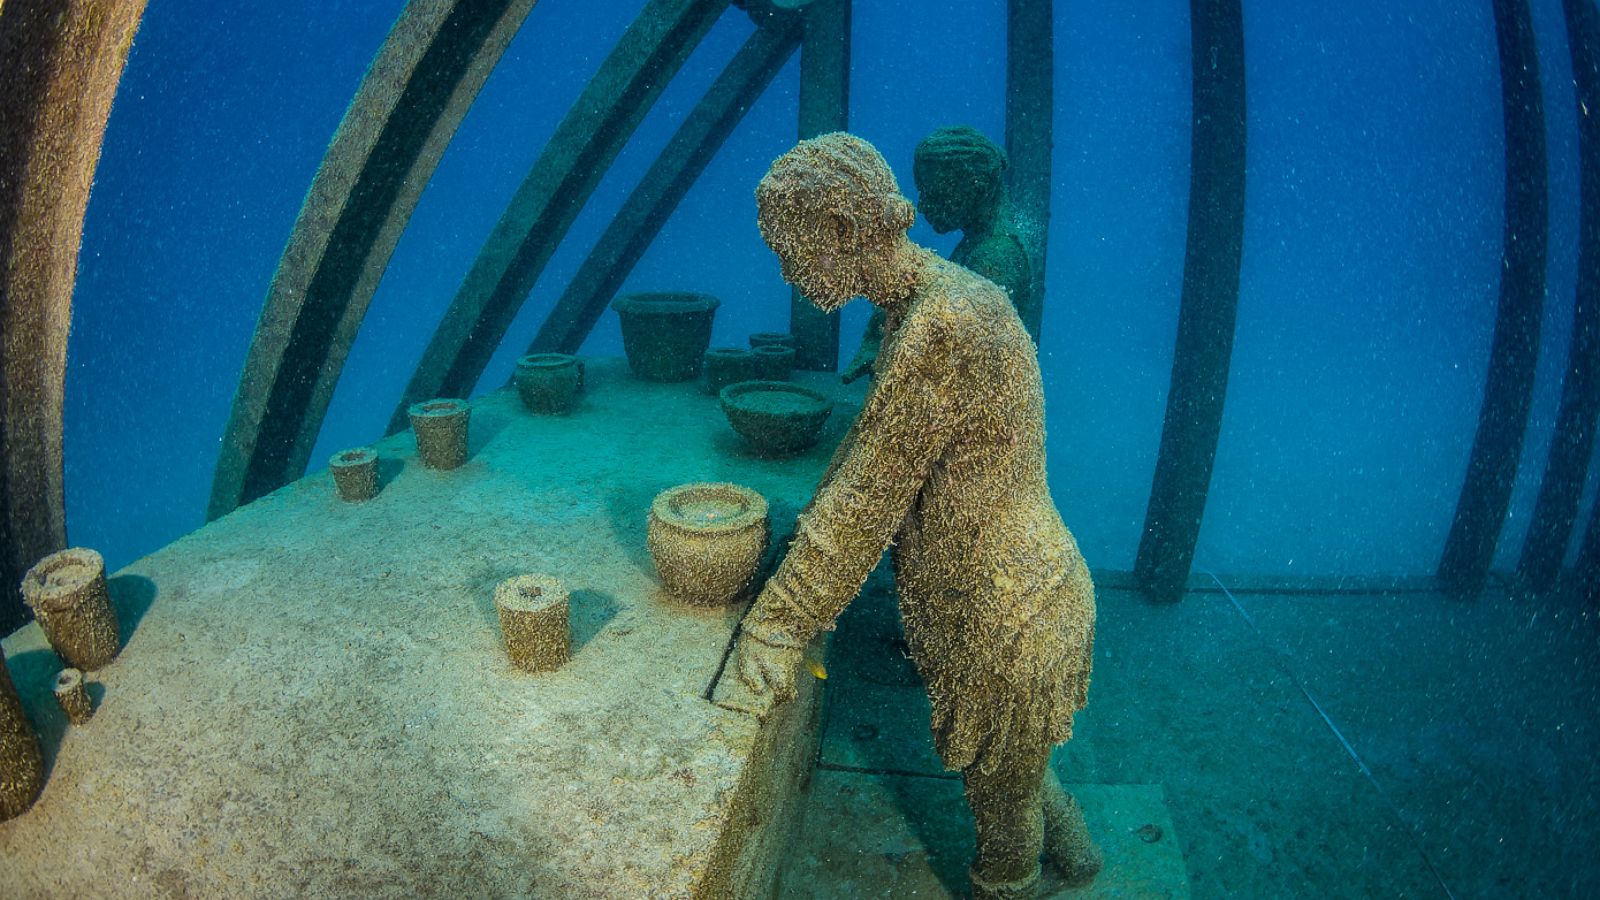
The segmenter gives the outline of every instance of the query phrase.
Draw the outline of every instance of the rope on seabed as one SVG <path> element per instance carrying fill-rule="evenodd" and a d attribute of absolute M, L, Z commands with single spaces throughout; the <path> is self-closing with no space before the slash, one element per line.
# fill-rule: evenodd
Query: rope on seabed
<path fill-rule="evenodd" d="M 1376 779 L 1372 772 L 1346 737 L 1288 663 L 1289 656 L 1267 639 L 1255 621 L 1225 584 L 1212 572 L 1206 570 L 1205 575 L 1214 581 L 1262 644 L 1272 651 L 1282 672 L 1288 677 L 1334 735 L 1365 778 L 1369 781 L 1390 815 L 1410 837 L 1414 848 L 1422 858 L 1446 897 L 1455 900 L 1455 896 L 1444 879 L 1433 859 L 1421 842 L 1420 834 L 1404 820 L 1397 805 Z"/>

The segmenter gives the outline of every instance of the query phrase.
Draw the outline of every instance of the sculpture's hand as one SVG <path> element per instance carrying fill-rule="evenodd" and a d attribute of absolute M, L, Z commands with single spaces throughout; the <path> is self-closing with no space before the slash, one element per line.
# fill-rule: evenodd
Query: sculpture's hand
<path fill-rule="evenodd" d="M 804 648 L 774 645 L 764 642 L 747 631 L 740 638 L 735 649 L 735 670 L 741 681 L 754 696 L 765 701 L 760 714 L 762 719 L 778 704 L 794 699 L 796 695 L 796 678 L 803 659 Z"/>

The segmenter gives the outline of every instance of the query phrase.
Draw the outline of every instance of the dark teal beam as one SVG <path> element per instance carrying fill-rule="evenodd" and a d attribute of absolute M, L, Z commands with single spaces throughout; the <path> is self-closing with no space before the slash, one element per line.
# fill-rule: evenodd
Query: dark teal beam
<path fill-rule="evenodd" d="M 1243 24 L 1240 0 L 1191 0 L 1192 112 L 1191 175 L 1185 267 L 1171 382 L 1156 469 L 1134 573 L 1149 598 L 1163 602 L 1180 600 L 1195 553 L 1219 437 L 1234 339 L 1244 228 L 1246 149 L 1246 105 Z"/>
<path fill-rule="evenodd" d="M 849 83 L 851 52 L 852 0 L 818 0 L 805 8 L 801 58 L 799 106 L 799 138 L 805 139 L 832 132 L 847 130 L 849 126 Z M 832 372 L 838 369 L 841 317 L 822 313 L 798 292 L 791 290 L 790 329 L 796 341 L 796 366 L 803 369 Z"/>
<path fill-rule="evenodd" d="M 1592 0 L 1563 0 L 1578 111 L 1580 184 L 1579 263 L 1571 340 L 1554 435 L 1534 512 L 1517 570 L 1522 583 L 1535 591 L 1546 592 L 1555 587 L 1575 523 L 1592 452 L 1600 406 L 1600 16 Z"/>
<path fill-rule="evenodd" d="M 791 17 L 768 20 L 747 40 L 687 118 L 623 206 L 560 297 L 529 348 L 529 353 L 548 352 L 576 353 L 625 279 L 713 156 L 798 47 L 800 34 L 799 20 Z"/>
<path fill-rule="evenodd" d="M 1548 237 L 1548 182 L 1545 133 L 1537 49 L 1527 0 L 1492 0 L 1500 64 L 1505 142 L 1505 216 L 1500 291 L 1483 404 L 1463 487 L 1437 572 L 1442 588 L 1459 597 L 1474 597 L 1485 583 L 1508 509 L 1526 430 L 1538 356 Z"/>

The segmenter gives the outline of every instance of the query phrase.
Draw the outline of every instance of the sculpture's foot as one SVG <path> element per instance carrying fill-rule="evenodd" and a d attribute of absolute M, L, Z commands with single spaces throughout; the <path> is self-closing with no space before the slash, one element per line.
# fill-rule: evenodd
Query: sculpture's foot
<path fill-rule="evenodd" d="M 1022 878 L 1005 882 L 986 882 L 973 870 L 968 873 L 971 880 L 973 900 L 1037 900 L 1042 871 L 1036 866 L 1031 874 Z"/>
<path fill-rule="evenodd" d="M 1081 887 L 1090 884 L 1104 867 L 1104 855 L 1090 837 L 1081 808 L 1074 797 L 1057 788 L 1051 791 L 1047 785 L 1044 799 L 1045 857 L 1060 875 L 1066 887 Z"/>

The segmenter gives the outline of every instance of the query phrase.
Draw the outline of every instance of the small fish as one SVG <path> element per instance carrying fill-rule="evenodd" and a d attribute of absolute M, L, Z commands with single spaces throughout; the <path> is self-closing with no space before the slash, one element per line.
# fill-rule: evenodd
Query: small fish
<path fill-rule="evenodd" d="M 807 658 L 805 662 L 807 667 L 811 674 L 819 680 L 826 680 L 828 676 L 826 670 L 820 662 L 814 659 Z"/>

